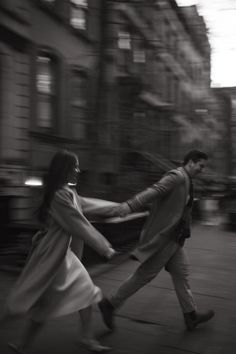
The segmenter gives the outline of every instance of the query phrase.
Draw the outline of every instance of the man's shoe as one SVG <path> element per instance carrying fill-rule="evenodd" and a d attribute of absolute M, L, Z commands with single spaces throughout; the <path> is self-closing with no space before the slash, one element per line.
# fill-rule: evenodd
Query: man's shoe
<path fill-rule="evenodd" d="M 24 354 L 24 353 L 16 344 L 9 342 L 8 345 L 15 353 L 20 354 Z"/>
<path fill-rule="evenodd" d="M 89 340 L 80 340 L 80 345 L 89 351 L 99 353 L 110 351 L 112 348 L 110 347 L 101 345 L 97 340 L 91 339 Z"/>
<path fill-rule="evenodd" d="M 129 256 L 129 258 L 135 261 L 138 261 L 138 259 L 135 255 L 131 253 Z"/>
<path fill-rule="evenodd" d="M 184 313 L 184 318 L 186 326 L 188 330 L 192 330 L 197 327 L 200 323 L 203 323 L 209 321 L 215 314 L 213 310 L 208 310 L 210 311 L 202 312 L 204 313 L 193 311 L 188 313 Z"/>
<path fill-rule="evenodd" d="M 107 327 L 111 330 L 115 329 L 114 328 L 113 313 L 114 315 L 114 308 L 108 299 L 104 298 L 98 303 L 99 310 L 100 309 L 103 320 Z"/>

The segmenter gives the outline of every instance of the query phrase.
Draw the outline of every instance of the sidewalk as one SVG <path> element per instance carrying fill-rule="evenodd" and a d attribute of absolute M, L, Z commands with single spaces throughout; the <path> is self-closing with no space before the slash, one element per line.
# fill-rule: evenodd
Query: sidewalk
<path fill-rule="evenodd" d="M 236 293 L 236 234 L 227 232 L 216 226 L 194 226 L 192 238 L 186 242 L 191 265 L 191 287 L 198 305 L 201 310 L 211 308 L 215 310 L 216 316 L 209 322 L 200 326 L 193 333 L 185 330 L 182 314 L 168 273 L 163 271 L 149 284 L 129 299 L 123 307 L 116 313 L 116 331 L 109 333 L 102 321 L 98 308 L 94 308 L 95 330 L 103 343 L 113 347 L 112 354 L 187 354 L 234 354 L 236 350 L 236 307 L 235 303 Z M 83 354 L 88 352 L 78 345 L 79 332 L 77 314 L 69 316 L 48 323 L 32 349 L 31 354 Z M 109 294 L 114 289 L 137 267 L 137 262 L 129 259 L 127 255 L 122 255 L 112 262 L 91 267 L 89 271 L 95 283 L 101 287 L 105 294 Z M 13 352 L 7 347 L 6 342 L 13 337 L 18 339 L 23 323 L 22 319 L 1 328 L 0 341 L 0 354 L 9 354 Z M 3 302 L 15 278 L 14 273 L 0 272 L 0 301 Z"/>

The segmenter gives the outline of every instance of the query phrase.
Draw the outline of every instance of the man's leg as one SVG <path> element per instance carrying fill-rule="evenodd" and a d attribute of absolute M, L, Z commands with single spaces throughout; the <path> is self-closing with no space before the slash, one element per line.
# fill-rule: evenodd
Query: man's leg
<path fill-rule="evenodd" d="M 156 277 L 156 276 L 172 256 L 176 251 L 178 245 L 174 242 L 170 242 L 162 251 L 151 257 L 147 260 L 139 265 L 135 272 L 126 279 L 121 285 L 115 293 L 113 293 L 109 299 L 105 299 L 100 302 L 99 305 L 105 323 L 111 330 L 113 327 L 113 314 L 114 310 L 121 306 L 125 301 L 127 299 L 135 293 L 141 288 L 149 282 Z"/>
<path fill-rule="evenodd" d="M 166 270 L 170 273 L 175 289 L 179 302 L 184 313 L 194 311 L 196 310 L 196 305 L 189 283 L 189 262 L 186 254 L 183 247 L 178 246 L 178 247 L 175 253 L 171 258 L 166 265 Z"/>
<path fill-rule="evenodd" d="M 156 277 L 156 276 L 161 270 L 176 251 L 176 244 L 171 242 L 160 252 L 151 257 L 144 262 L 140 264 L 136 271 L 125 280 L 120 286 L 116 292 L 111 295 L 110 300 L 111 303 L 114 308 L 120 307 L 125 301 L 128 298 Z"/>
<path fill-rule="evenodd" d="M 178 248 L 174 255 L 171 258 L 166 265 L 166 270 L 170 272 L 175 289 L 176 293 L 184 315 L 186 325 L 189 330 L 194 329 L 199 323 L 205 322 L 209 320 L 214 316 L 214 312 L 212 310 L 203 313 L 197 312 L 197 308 L 189 283 L 189 262 L 187 256 L 183 247 L 178 246 Z"/>

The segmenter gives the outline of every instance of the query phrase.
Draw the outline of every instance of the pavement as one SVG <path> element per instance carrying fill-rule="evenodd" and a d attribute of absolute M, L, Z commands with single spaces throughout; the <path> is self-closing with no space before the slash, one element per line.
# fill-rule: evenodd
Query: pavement
<path fill-rule="evenodd" d="M 116 314 L 116 328 L 115 332 L 109 332 L 102 321 L 100 313 L 97 307 L 94 308 L 94 330 L 102 343 L 113 348 L 111 353 L 120 354 L 236 354 L 236 233 L 227 231 L 223 226 L 194 225 L 192 235 L 185 245 L 188 252 L 191 266 L 190 282 L 199 310 L 214 309 L 216 314 L 213 319 L 190 332 L 185 329 L 183 318 L 181 311 L 169 274 L 164 270 L 151 282 L 130 298 Z M 35 354 L 83 354 L 88 353 L 85 349 L 79 346 L 80 324 L 76 314 L 48 322 L 28 353 Z M 100 286 L 105 294 L 110 294 L 138 265 L 137 261 L 131 260 L 126 252 L 109 263 L 100 262 L 87 267 L 95 283 Z M 8 323 L 2 324 L 0 328 L 0 354 L 14 354 L 7 345 L 8 340 L 17 341 L 20 337 L 24 323 L 24 319 L 18 319 Z M 13 271 L 0 271 L 0 304 L 3 304 L 16 278 L 18 273 Z"/>

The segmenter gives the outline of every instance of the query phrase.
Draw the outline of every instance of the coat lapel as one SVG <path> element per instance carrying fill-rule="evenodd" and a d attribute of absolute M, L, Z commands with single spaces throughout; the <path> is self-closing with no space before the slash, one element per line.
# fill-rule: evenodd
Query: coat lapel
<path fill-rule="evenodd" d="M 190 182 L 189 177 L 183 167 L 181 167 L 177 169 L 182 175 L 184 177 L 185 187 L 185 196 L 186 204 L 189 196 Z"/>

